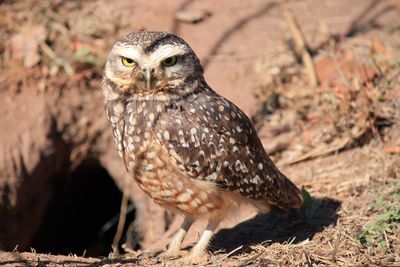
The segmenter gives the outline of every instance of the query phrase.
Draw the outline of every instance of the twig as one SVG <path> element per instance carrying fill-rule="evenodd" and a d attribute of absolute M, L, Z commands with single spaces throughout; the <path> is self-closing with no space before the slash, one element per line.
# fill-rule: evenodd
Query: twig
<path fill-rule="evenodd" d="M 308 254 L 305 250 L 304 248 L 303 250 L 303 254 L 305 262 L 307 265 L 307 266 L 312 267 L 313 265 L 310 258 Z"/>
<path fill-rule="evenodd" d="M 335 68 L 337 71 L 339 75 L 340 79 L 344 85 L 345 86 L 348 88 L 350 87 L 350 82 L 346 77 L 343 72 L 337 61 L 337 57 L 336 56 L 332 56 L 333 61 Z"/>
<path fill-rule="evenodd" d="M 114 254 L 118 254 L 118 245 L 122 236 L 123 231 L 125 223 L 127 210 L 128 198 L 127 189 L 124 188 L 122 202 L 121 200 L 121 205 L 119 219 L 116 233 L 114 237 L 112 246 L 113 252 Z"/>
<path fill-rule="evenodd" d="M 255 260 L 256 260 L 262 256 L 266 253 L 266 251 L 262 251 L 262 252 L 256 254 L 250 257 L 245 259 L 238 262 L 236 266 L 247 266 L 248 264 L 249 263 Z"/>
<path fill-rule="evenodd" d="M 383 228 L 383 232 L 386 244 L 388 250 L 389 248 L 390 250 L 390 244 L 385 230 Z"/>
<path fill-rule="evenodd" d="M 302 32 L 291 11 L 285 5 L 283 8 L 283 13 L 287 22 L 292 33 L 296 49 L 296 52 L 300 54 L 302 58 L 302 61 L 306 69 L 310 82 L 311 87 L 318 87 L 318 80 L 314 63 L 312 58 L 308 50 L 308 47 L 305 40 L 304 36 Z"/>
<path fill-rule="evenodd" d="M 238 247 L 233 250 L 227 254 L 222 258 L 218 261 L 221 262 L 233 254 L 239 250 L 243 248 L 243 245 L 242 245 Z"/>
<path fill-rule="evenodd" d="M 334 248 L 332 252 L 331 259 L 332 262 L 336 262 L 336 257 L 338 250 L 339 245 L 341 241 L 342 231 L 341 225 L 338 233 L 338 239 L 336 240 Z"/>

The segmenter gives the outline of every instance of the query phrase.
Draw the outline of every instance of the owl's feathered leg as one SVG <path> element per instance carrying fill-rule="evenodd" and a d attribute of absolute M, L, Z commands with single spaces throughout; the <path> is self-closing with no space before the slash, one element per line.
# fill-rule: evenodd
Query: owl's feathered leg
<path fill-rule="evenodd" d="M 203 256 L 207 253 L 207 249 L 210 241 L 213 236 L 214 232 L 214 231 L 217 227 L 219 223 L 219 220 L 218 222 L 214 221 L 209 221 L 207 226 L 205 230 L 197 243 L 192 249 L 189 255 L 186 256 L 181 259 L 182 264 L 194 264 L 202 262 Z"/>
<path fill-rule="evenodd" d="M 187 233 L 187 232 L 192 224 L 195 221 L 187 216 L 185 216 L 184 220 L 178 231 L 175 234 L 169 243 L 167 251 L 166 251 L 161 255 L 164 257 L 171 257 L 180 256 L 180 250 L 182 242 Z"/>

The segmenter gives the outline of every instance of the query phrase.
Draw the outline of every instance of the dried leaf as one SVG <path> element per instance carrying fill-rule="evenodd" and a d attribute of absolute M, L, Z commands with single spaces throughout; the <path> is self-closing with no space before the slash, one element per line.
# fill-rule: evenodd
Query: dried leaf
<path fill-rule="evenodd" d="M 22 61 L 24 66 L 28 68 L 34 66 L 39 63 L 40 59 L 39 48 L 39 44 L 46 39 L 47 33 L 46 28 L 40 25 L 31 25 L 25 27 L 18 33 L 11 37 L 10 45 L 13 59 L 18 61 Z"/>

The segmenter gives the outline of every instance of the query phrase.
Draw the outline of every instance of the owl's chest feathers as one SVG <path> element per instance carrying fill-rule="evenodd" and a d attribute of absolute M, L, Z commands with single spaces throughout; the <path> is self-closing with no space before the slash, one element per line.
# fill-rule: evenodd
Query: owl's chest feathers
<path fill-rule="evenodd" d="M 123 110 L 121 112 L 117 103 L 112 110 L 112 116 L 110 116 L 110 120 L 113 127 L 114 137 L 119 152 L 124 161 L 129 173 L 142 173 L 144 168 L 150 168 L 146 159 L 148 155 L 154 155 L 155 152 L 160 146 L 155 135 L 155 127 L 160 127 L 160 125 L 166 125 L 165 114 L 167 114 L 170 109 L 176 108 L 176 103 L 164 101 L 146 100 L 143 101 L 137 100 L 122 103 Z"/>
<path fill-rule="evenodd" d="M 161 115 L 165 110 L 165 104 L 161 102 L 149 101 L 130 101 L 125 106 L 125 110 L 123 118 L 124 122 L 124 135 L 125 139 L 135 139 L 133 143 L 138 143 L 139 146 L 148 143 L 145 141 L 149 141 L 153 135 L 153 130 Z"/>

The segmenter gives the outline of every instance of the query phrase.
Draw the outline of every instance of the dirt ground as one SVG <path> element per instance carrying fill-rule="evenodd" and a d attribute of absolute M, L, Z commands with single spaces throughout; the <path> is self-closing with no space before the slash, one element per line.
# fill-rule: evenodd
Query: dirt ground
<path fill-rule="evenodd" d="M 395 0 L 301 0 L 297 1 L 237 0 L 206 1 L 202 0 L 144 1 L 25 1 L 0 1 L 0 115 L 0 266 L 174 266 L 174 260 L 165 262 L 156 258 L 183 219 L 168 214 L 151 202 L 126 175 L 114 147 L 109 126 L 105 120 L 100 89 L 102 70 L 108 50 L 116 39 L 131 31 L 160 30 L 173 32 L 184 38 L 199 56 L 205 69 L 205 77 L 210 86 L 236 104 L 251 117 L 264 146 L 280 169 L 303 190 L 304 205 L 284 219 L 276 214 L 256 215 L 245 208 L 222 223 L 210 245 L 210 255 L 203 265 L 210 266 L 400 266 L 400 4 Z M 136 220 L 131 225 L 128 216 L 125 231 L 129 223 L 135 230 L 127 230 L 134 240 L 120 240 L 119 253 L 111 253 L 111 243 L 104 247 L 82 245 L 88 256 L 69 250 L 67 243 L 63 248 L 50 250 L 60 232 L 69 230 L 45 222 L 66 190 L 75 183 L 74 172 L 88 160 L 96 167 L 104 169 L 116 185 L 115 197 L 99 188 L 95 178 L 88 183 L 100 191 L 105 202 L 89 208 L 100 214 L 107 201 L 115 198 L 118 212 L 123 190 L 135 212 Z M 319 85 L 313 87 L 309 68 L 296 44 L 296 33 L 291 29 L 290 14 L 294 17 L 307 45 L 307 54 L 311 56 Z M 36 250 L 35 244 L 43 244 L 37 236 L 48 228 L 55 228 L 54 232 L 47 232 L 46 237 L 54 235 L 49 251 Z M 186 249 L 192 247 L 205 223 L 200 221 L 190 231 L 184 243 Z M 78 177 L 103 175 L 87 167 Z M 86 217 L 71 214 L 72 220 L 83 225 Z"/>

